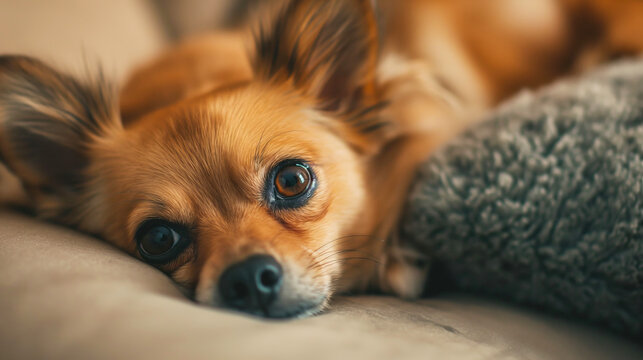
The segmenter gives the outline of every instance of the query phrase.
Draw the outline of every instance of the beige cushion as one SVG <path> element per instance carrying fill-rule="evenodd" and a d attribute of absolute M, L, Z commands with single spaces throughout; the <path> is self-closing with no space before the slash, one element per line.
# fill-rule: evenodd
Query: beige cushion
<path fill-rule="evenodd" d="M 72 0 L 16 0 L 12 1 L 0 1 L 0 54 L 24 54 L 38 57 L 62 68 L 82 74 L 86 64 L 92 69 L 100 62 L 108 75 L 120 80 L 133 65 L 144 61 L 165 44 L 165 34 L 161 23 L 149 2 L 142 0 L 116 0 L 104 1 Z"/>
<path fill-rule="evenodd" d="M 543 315 L 471 298 L 452 295 L 413 303 L 385 297 L 343 297 L 336 300 L 331 311 L 313 318 L 285 321 L 267 321 L 198 305 L 185 298 L 169 279 L 153 268 L 95 239 L 8 212 L 0 213 L 0 358 L 7 359 L 316 359 L 562 359 L 641 359 L 643 352 L 633 344 L 596 329 L 588 328 Z"/>

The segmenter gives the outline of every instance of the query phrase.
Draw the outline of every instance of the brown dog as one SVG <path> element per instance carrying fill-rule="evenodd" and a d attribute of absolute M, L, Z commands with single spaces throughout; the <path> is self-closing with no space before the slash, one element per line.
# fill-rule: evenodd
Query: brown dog
<path fill-rule="evenodd" d="M 492 105 L 525 86 L 536 86 L 616 56 L 638 52 L 642 47 L 643 4 L 636 0 L 543 0 L 527 2 L 520 0 L 426 0 L 382 1 L 377 10 L 369 0 L 299 0 L 262 14 L 271 19 L 253 28 L 254 37 L 241 30 L 218 33 L 180 44 L 131 76 L 118 101 L 100 74 L 82 83 L 33 59 L 13 56 L 0 57 L 0 157 L 21 180 L 36 214 L 99 236 L 165 272 L 203 303 L 233 308 L 269 317 L 301 316 L 321 311 L 335 291 L 360 291 L 373 288 L 413 297 L 420 293 L 426 271 L 420 254 L 406 253 L 397 246 L 394 229 L 409 182 L 417 163 Z"/>

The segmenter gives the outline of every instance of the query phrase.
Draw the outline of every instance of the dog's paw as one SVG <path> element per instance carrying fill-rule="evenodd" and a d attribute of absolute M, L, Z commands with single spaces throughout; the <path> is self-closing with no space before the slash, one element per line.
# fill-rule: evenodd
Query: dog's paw
<path fill-rule="evenodd" d="M 415 252 L 397 250 L 387 256 L 381 275 L 381 288 L 385 291 L 407 299 L 414 299 L 421 296 L 425 288 L 429 270 L 429 263 L 428 258 Z"/>
<path fill-rule="evenodd" d="M 0 205 L 6 205 L 28 208 L 28 198 L 20 182 L 17 177 L 8 171 L 8 169 L 0 162 Z"/>

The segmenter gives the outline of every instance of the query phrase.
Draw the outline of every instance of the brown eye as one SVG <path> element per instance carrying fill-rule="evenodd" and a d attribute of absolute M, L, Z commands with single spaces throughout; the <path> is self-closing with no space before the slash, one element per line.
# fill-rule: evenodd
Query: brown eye
<path fill-rule="evenodd" d="M 269 172 L 265 182 L 263 196 L 266 204 L 273 210 L 293 210 L 305 206 L 314 195 L 318 184 L 318 180 L 315 173 L 310 165 L 305 160 L 291 159 L 287 159 L 274 166 Z"/>
<path fill-rule="evenodd" d="M 299 164 L 296 164 L 285 167 L 278 171 L 275 178 L 275 188 L 280 195 L 285 198 L 291 198 L 296 197 L 304 193 L 308 189 L 311 184 L 312 180 L 311 174 L 307 168 Z"/>

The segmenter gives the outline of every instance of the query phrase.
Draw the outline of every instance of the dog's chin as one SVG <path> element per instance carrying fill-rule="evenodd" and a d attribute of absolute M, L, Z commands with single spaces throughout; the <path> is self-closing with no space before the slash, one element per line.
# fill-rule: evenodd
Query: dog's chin
<path fill-rule="evenodd" d="M 288 308 L 272 308 L 250 311 L 231 308 L 229 309 L 231 310 L 258 317 L 269 319 L 284 320 L 310 317 L 319 314 L 326 308 L 325 301 L 321 301 L 317 303 L 307 304 L 301 304 L 301 305 Z"/>
<path fill-rule="evenodd" d="M 286 319 L 305 318 L 319 314 L 327 308 L 331 297 L 331 293 L 306 294 L 282 292 L 281 296 L 271 305 L 261 308 L 248 309 L 246 308 L 238 308 L 224 304 L 216 294 L 213 298 L 199 298 L 198 294 L 192 294 L 193 300 L 202 305 L 217 309 L 223 309 L 243 314 L 269 319 Z"/>
<path fill-rule="evenodd" d="M 269 319 L 293 319 L 310 317 L 319 314 L 327 308 L 329 300 L 329 296 L 324 296 L 314 301 L 306 301 L 295 304 L 283 305 L 274 305 L 261 309 L 241 309 L 218 304 L 210 302 L 202 302 L 195 300 L 200 304 L 217 309 L 223 309 L 252 316 Z"/>

